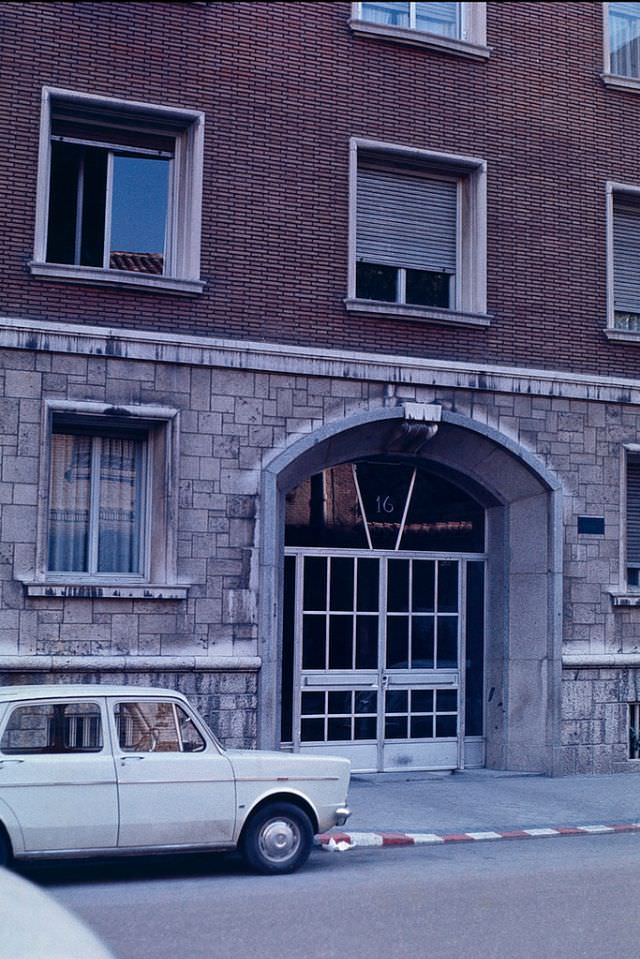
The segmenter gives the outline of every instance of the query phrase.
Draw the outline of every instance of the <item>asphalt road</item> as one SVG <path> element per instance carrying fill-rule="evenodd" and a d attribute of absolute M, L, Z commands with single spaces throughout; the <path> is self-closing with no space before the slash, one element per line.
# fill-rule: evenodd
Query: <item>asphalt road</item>
<path fill-rule="evenodd" d="M 122 959 L 301 959 L 400 959 L 404 957 L 508 959 L 603 959 L 637 959 L 640 954 L 640 835 L 611 835 L 603 836 L 376 850 L 364 849 L 338 853 L 314 851 L 306 868 L 293 876 L 271 878 L 250 876 L 233 856 L 162 858 L 94 865 L 82 864 L 30 867 L 25 873 L 85 920 Z"/>

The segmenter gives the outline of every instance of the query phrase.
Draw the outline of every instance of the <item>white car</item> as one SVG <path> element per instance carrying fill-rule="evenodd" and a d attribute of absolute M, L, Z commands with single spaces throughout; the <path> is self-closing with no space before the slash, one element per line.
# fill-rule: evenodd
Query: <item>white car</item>
<path fill-rule="evenodd" d="M 307 860 L 315 834 L 344 823 L 349 815 L 347 799 L 351 763 L 342 758 L 294 755 L 281 752 L 224 749 L 183 695 L 166 689 L 99 685 L 45 685 L 0 687 L 0 865 L 21 859 L 239 848 L 250 867 L 267 874 L 291 872 Z"/>

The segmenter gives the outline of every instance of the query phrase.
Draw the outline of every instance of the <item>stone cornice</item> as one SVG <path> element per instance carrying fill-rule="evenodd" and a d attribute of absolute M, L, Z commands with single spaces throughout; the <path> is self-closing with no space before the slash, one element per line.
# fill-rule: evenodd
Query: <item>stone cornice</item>
<path fill-rule="evenodd" d="M 177 656 L 173 655 L 161 656 L 82 656 L 42 655 L 8 656 L 0 656 L 0 671 L 39 672 L 150 672 L 154 671 L 171 672 L 207 672 L 258 671 L 261 665 L 260 657 L 238 656 Z"/>
<path fill-rule="evenodd" d="M 0 348 L 91 355 L 111 358 L 227 368 L 248 371 L 376 381 L 426 387 L 445 387 L 640 405 L 640 379 L 602 376 L 551 370 L 475 364 L 410 356 L 356 352 L 273 343 L 159 333 L 88 325 L 52 323 L 0 316 Z"/>

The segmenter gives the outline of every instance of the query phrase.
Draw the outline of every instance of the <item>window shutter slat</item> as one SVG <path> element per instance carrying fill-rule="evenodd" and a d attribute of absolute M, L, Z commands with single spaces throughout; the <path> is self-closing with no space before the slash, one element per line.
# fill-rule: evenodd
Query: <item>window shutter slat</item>
<path fill-rule="evenodd" d="M 456 261 L 457 183 L 453 181 L 430 179 L 372 170 L 361 170 L 358 175 L 357 230 L 357 258 L 371 262 L 415 269 L 456 273 Z"/>
<path fill-rule="evenodd" d="M 640 211 L 617 207 L 614 211 L 614 294 L 616 309 L 627 310 L 636 312 L 640 311 Z"/>
<path fill-rule="evenodd" d="M 628 462 L 627 467 L 627 557 L 629 563 L 640 563 L 640 463 Z"/>

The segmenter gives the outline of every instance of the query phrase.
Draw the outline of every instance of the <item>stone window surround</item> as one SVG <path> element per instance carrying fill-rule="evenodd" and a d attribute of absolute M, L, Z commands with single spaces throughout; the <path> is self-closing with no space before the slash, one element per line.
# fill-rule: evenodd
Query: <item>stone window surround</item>
<path fill-rule="evenodd" d="M 201 293 L 205 284 L 200 279 L 200 247 L 202 208 L 204 114 L 199 111 L 160 106 L 144 102 L 116 99 L 43 86 L 41 112 L 33 259 L 29 264 L 31 275 L 76 283 L 107 285 L 173 293 Z M 169 255 L 173 260 L 170 275 L 160 276 L 81 265 L 47 263 L 46 257 L 49 199 L 49 184 L 51 149 L 51 124 L 52 106 L 57 102 L 81 108 L 85 106 L 136 117 L 151 118 L 156 122 L 166 121 L 171 127 L 182 126 L 182 132 L 176 133 L 176 149 L 174 178 L 171 193 L 171 205 L 175 211 L 172 221 Z"/>
<path fill-rule="evenodd" d="M 491 50 L 486 45 L 486 2 L 462 3 L 462 38 L 451 38 L 413 28 L 400 27 L 377 23 L 363 19 L 361 13 L 361 3 L 353 2 L 349 26 L 354 34 L 399 43 L 421 46 L 431 50 L 455 54 L 460 56 L 483 60 L 489 58 Z"/>
<path fill-rule="evenodd" d="M 38 514 L 35 571 L 33 579 L 22 579 L 27 595 L 31 597 L 99 598 L 186 599 L 189 585 L 177 583 L 177 515 L 179 416 L 178 410 L 156 406 L 130 406 L 116 407 L 103 403 L 44 399 L 39 457 L 38 501 L 40 505 Z M 49 572 L 47 566 L 49 476 L 50 466 L 50 441 L 53 419 L 56 414 L 86 422 L 98 429 L 101 420 L 107 427 L 123 417 L 130 424 L 136 420 L 148 432 L 150 504 L 147 510 L 147 543 L 145 572 L 143 576 Z"/>
<path fill-rule="evenodd" d="M 487 312 L 486 274 L 487 270 L 487 165 L 484 159 L 440 153 L 380 141 L 351 137 L 350 141 L 349 198 L 348 290 L 344 303 L 348 311 L 374 313 L 406 319 L 461 325 L 488 326 L 491 319 Z M 440 172 L 457 177 L 459 185 L 458 272 L 455 307 L 451 310 L 356 299 L 357 190 L 359 149 L 373 152 L 392 164 L 394 159 L 411 158 Z"/>

